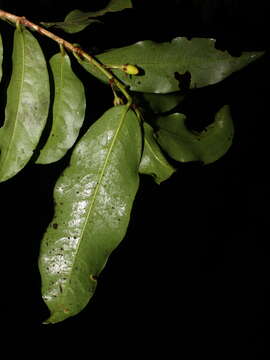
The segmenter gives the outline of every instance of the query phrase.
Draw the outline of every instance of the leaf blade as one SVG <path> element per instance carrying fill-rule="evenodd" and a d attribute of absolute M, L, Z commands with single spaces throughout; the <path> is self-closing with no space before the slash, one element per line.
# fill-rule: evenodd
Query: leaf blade
<path fill-rule="evenodd" d="M 138 170 L 141 153 L 141 132 L 138 120 L 135 114 L 125 106 L 118 106 L 109 110 L 91 126 L 89 130 L 76 146 L 72 155 L 70 165 L 56 184 L 54 196 L 56 202 L 55 215 L 42 240 L 39 262 L 39 266 L 42 279 L 42 289 L 43 297 L 51 312 L 48 322 L 57 322 L 76 314 L 85 306 L 94 293 L 96 285 L 95 277 L 101 272 L 110 254 L 123 238 L 126 231 L 134 198 L 138 188 L 139 181 Z"/>
<path fill-rule="evenodd" d="M 101 22 L 96 18 L 102 16 L 109 12 L 115 12 L 123 10 L 128 8 L 132 8 L 132 4 L 130 0 L 111 0 L 105 8 L 98 11 L 92 12 L 85 12 L 78 9 L 73 10 L 68 14 L 63 22 L 45 23 L 41 23 L 48 27 L 55 27 L 63 30 L 68 33 L 75 33 L 79 32 L 83 30 L 88 26 L 96 22 Z"/>
<path fill-rule="evenodd" d="M 53 75 L 55 88 L 55 95 L 53 107 L 53 118 L 52 127 L 48 138 L 40 153 L 36 163 L 41 164 L 47 164 L 57 161 L 63 157 L 66 153 L 74 144 L 77 138 L 84 119 L 86 104 L 85 93 L 83 85 L 79 78 L 73 73 L 69 56 L 67 54 L 57 53 L 49 60 Z"/>
<path fill-rule="evenodd" d="M 139 42 L 132 45 L 110 50 L 96 56 L 101 63 L 115 66 L 123 64 L 134 64 L 141 70 L 139 75 L 128 77 L 120 71 L 113 69 L 112 72 L 133 91 L 165 94 L 185 89 L 187 86 L 178 79 L 185 74 L 191 74 L 190 84 L 190 88 L 201 87 L 217 83 L 225 78 L 234 72 L 239 70 L 263 55 L 263 52 L 245 52 L 239 57 L 233 57 L 226 51 L 221 51 L 215 48 L 215 39 L 195 38 L 189 40 L 184 37 L 177 37 L 170 42 L 158 43 L 148 40 Z M 102 81 L 108 83 L 108 80 L 94 68 L 94 66 L 85 61 L 81 61 L 81 64 L 84 68 Z"/>
<path fill-rule="evenodd" d="M 46 63 L 43 53 L 38 42 L 30 32 L 24 28 L 14 30 L 14 47 L 12 56 L 13 66 L 12 74 L 7 93 L 7 102 L 5 112 L 5 121 L 0 134 L 0 181 L 4 181 L 12 177 L 24 167 L 30 159 L 38 143 L 46 122 L 49 108 L 49 81 Z"/>
<path fill-rule="evenodd" d="M 202 133 L 196 134 L 188 130 L 185 125 L 185 115 L 178 113 L 173 114 L 166 117 L 160 117 L 157 121 L 157 125 L 159 128 L 157 135 L 158 142 L 167 154 L 175 160 L 180 162 L 201 161 L 205 164 L 211 163 L 222 157 L 229 149 L 232 143 L 234 132 L 234 127 L 230 112 L 229 106 L 225 104 L 217 113 L 215 117 L 215 121 L 210 125 Z"/>
<path fill-rule="evenodd" d="M 169 163 L 163 154 L 159 146 L 154 137 L 154 132 L 152 127 L 149 124 L 145 123 L 143 124 L 144 132 L 144 148 L 142 158 L 140 163 L 139 170 L 140 174 L 144 174 L 152 176 L 157 184 L 159 184 L 164 181 L 171 177 L 175 170 Z"/>
<path fill-rule="evenodd" d="M 84 12 L 77 9 L 76 9 L 72 11 L 66 16 L 66 17 L 64 21 L 60 22 L 43 22 L 42 25 L 46 27 L 54 27 L 62 30 L 66 32 L 67 33 L 71 34 L 79 32 L 83 30 L 88 26 L 94 23 L 96 23 L 100 22 L 100 20 L 93 18 L 89 18 L 89 16 Z"/>

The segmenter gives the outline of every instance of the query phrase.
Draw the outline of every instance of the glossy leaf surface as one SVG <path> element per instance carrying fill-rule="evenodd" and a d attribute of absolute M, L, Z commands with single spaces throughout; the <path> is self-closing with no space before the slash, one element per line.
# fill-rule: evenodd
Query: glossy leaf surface
<path fill-rule="evenodd" d="M 72 11 L 68 14 L 63 22 L 47 23 L 42 24 L 48 27 L 54 26 L 61 29 L 68 33 L 75 33 L 84 30 L 88 26 L 96 22 L 100 22 L 96 18 L 104 15 L 109 12 L 115 12 L 120 11 L 127 8 L 132 8 L 132 4 L 130 0 L 111 0 L 107 6 L 103 9 L 98 11 L 92 12 L 85 12 L 77 9 Z"/>
<path fill-rule="evenodd" d="M 180 162 L 201 161 L 206 164 L 212 163 L 217 160 L 225 154 L 231 146 L 234 132 L 233 122 L 231 118 L 229 106 L 227 105 L 221 108 L 215 117 L 215 121 L 210 125 L 201 133 L 197 134 L 193 133 L 186 128 L 185 122 L 186 116 L 180 113 L 176 113 L 165 117 L 160 117 L 157 122 L 157 126 L 160 128 L 157 133 L 157 138 L 160 145 L 168 154 L 172 158 Z"/>
<path fill-rule="evenodd" d="M 55 55 L 51 58 L 50 63 L 54 79 L 55 93 L 53 108 L 53 119 L 51 131 L 46 143 L 42 149 L 40 154 L 36 162 L 42 164 L 54 162 L 62 158 L 73 145 L 77 138 L 84 119 L 86 104 L 85 94 L 83 84 L 73 72 L 71 65 L 69 55 L 60 53 Z"/>
<path fill-rule="evenodd" d="M 41 49 L 37 41 L 34 37 L 28 30 L 22 28 L 16 30 L 14 36 L 14 45 L 12 57 L 12 74 L 7 93 L 7 102 L 5 112 L 5 122 L 3 126 L 0 130 L 0 181 L 8 180 L 22 169 L 30 159 L 38 143 L 47 119 L 49 104 L 49 81 L 46 63 Z"/>
<path fill-rule="evenodd" d="M 113 70 L 114 74 L 133 91 L 156 93 L 168 93 L 186 89 L 186 82 L 184 80 L 190 72 L 190 88 L 201 87 L 216 83 L 222 80 L 234 72 L 244 67 L 259 57 L 263 55 L 263 52 L 245 52 L 239 57 L 233 57 L 226 51 L 222 51 L 215 49 L 215 39 L 198 38 L 194 38 L 190 40 L 184 37 L 179 37 L 174 39 L 170 42 L 158 43 L 151 41 L 141 41 L 132 45 L 108 51 L 96 56 L 102 63 L 108 65 L 135 64 L 140 70 L 140 74 L 135 76 L 128 76 L 119 70 Z M 85 69 L 104 82 L 109 82 L 99 71 L 86 61 L 81 62 Z M 180 81 L 182 75 L 183 77 L 183 82 Z"/>
<path fill-rule="evenodd" d="M 52 313 L 47 322 L 56 323 L 76 314 L 84 308 L 95 291 L 96 285 L 96 278 L 104 267 L 108 257 L 125 235 L 129 220 L 133 201 L 139 185 L 138 169 L 141 156 L 141 129 L 137 118 L 134 112 L 123 105 L 112 108 L 93 124 L 88 131 L 76 145 L 72 155 L 70 165 L 56 183 L 54 194 L 55 204 L 55 215 L 42 240 L 39 263 L 42 281 L 42 290 L 43 298 Z"/>
<path fill-rule="evenodd" d="M 142 174 L 146 174 L 151 176 L 154 178 L 155 182 L 159 184 L 164 181 L 168 179 L 175 171 L 175 170 L 168 162 L 161 150 L 159 146 L 154 137 L 154 132 L 152 127 L 149 124 L 145 123 L 143 124 L 144 132 L 144 148 L 142 158 L 140 163 L 139 172 Z"/>

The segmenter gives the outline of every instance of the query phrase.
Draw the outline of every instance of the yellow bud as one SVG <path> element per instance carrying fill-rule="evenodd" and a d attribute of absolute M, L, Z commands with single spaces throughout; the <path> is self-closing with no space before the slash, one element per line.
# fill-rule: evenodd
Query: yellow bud
<path fill-rule="evenodd" d="M 123 100 L 122 99 L 118 97 L 114 97 L 114 98 L 113 102 L 114 106 L 123 105 Z"/>
<path fill-rule="evenodd" d="M 139 69 L 134 65 L 128 64 L 124 65 L 123 64 L 122 69 L 123 71 L 130 75 L 137 75 L 139 73 Z"/>

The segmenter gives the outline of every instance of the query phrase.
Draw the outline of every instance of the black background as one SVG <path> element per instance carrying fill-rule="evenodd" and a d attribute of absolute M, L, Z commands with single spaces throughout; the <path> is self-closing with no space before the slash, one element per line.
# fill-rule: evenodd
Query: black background
<path fill-rule="evenodd" d="M 60 350 L 70 344 L 74 336 L 84 335 L 81 346 L 89 345 L 89 355 L 97 347 L 100 352 L 110 350 L 120 354 L 127 344 L 126 357 L 136 354 L 162 355 L 167 359 L 184 354 L 216 355 L 229 354 L 258 356 L 267 350 L 269 315 L 269 272 L 270 268 L 269 245 L 269 117 L 268 113 L 269 93 L 269 58 L 267 54 L 264 58 L 217 86 L 197 91 L 186 105 L 195 117 L 205 116 L 217 102 L 230 103 L 236 131 L 233 145 L 229 152 L 216 163 L 206 166 L 195 163 L 183 165 L 176 164 L 178 171 L 172 178 L 159 186 L 146 177 L 141 177 L 141 186 L 135 202 L 130 224 L 126 237 L 110 258 L 100 278 L 96 293 L 87 307 L 77 316 L 57 325 L 41 325 L 48 314 L 40 295 L 40 281 L 37 266 L 39 242 L 53 212 L 52 193 L 54 182 L 69 160 L 47 166 L 38 166 L 31 163 L 14 178 L 0 185 L 1 207 L 1 275 L 0 288 L 1 292 L 0 323 L 3 329 L 29 336 L 29 345 L 35 336 L 49 346 L 56 345 Z M 202 1 L 171 1 L 161 2 L 136 0 L 134 4 L 135 9 L 118 14 L 108 14 L 104 25 L 96 25 L 75 36 L 57 32 L 67 39 L 81 43 L 86 49 L 100 51 L 146 39 L 165 41 L 177 36 L 216 37 L 218 47 L 237 55 L 244 50 L 268 50 L 269 2 L 257 1 L 210 0 Z M 0 8 L 36 21 L 61 20 L 72 9 L 93 10 L 107 1 L 93 1 L 89 7 L 85 1 L 76 1 L 75 5 L 64 5 L 55 1 L 42 0 L 29 4 L 17 1 L 0 1 Z M 74 66 L 86 85 L 88 100 L 86 127 L 106 109 L 112 100 L 110 90 Z M 12 27 L 0 23 L 0 28 L 5 45 L 6 57 L 10 59 Z M 41 45 L 48 56 L 57 51 L 57 46 L 39 37 Z M 9 78 L 6 74 L 1 86 L 2 93 Z M 5 60 L 5 71 L 9 73 L 10 60 Z M 5 113 L 1 110 L 1 122 Z"/>

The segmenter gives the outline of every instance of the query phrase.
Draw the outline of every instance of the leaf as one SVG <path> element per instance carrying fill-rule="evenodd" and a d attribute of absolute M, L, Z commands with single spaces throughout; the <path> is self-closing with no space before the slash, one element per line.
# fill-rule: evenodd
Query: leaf
<path fill-rule="evenodd" d="M 142 158 L 140 163 L 139 172 L 143 174 L 151 175 L 154 179 L 157 184 L 159 184 L 164 181 L 168 179 L 175 171 L 175 170 L 168 162 L 162 152 L 154 137 L 153 128 L 148 124 L 144 122 L 143 126 L 144 130 L 144 148 Z"/>
<path fill-rule="evenodd" d="M 96 278 L 100 273 L 105 265 L 108 257 L 124 237 L 128 224 L 133 201 L 138 188 L 139 181 L 138 170 L 141 153 L 141 131 L 139 122 L 134 112 L 124 105 L 120 105 L 108 110 L 103 116 L 92 125 L 88 131 L 76 145 L 72 155 L 70 165 L 56 183 L 54 192 L 55 206 L 55 215 L 42 240 L 39 264 L 42 281 L 42 290 L 43 298 L 51 311 L 51 315 L 47 322 L 53 323 L 61 321 L 80 312 L 86 305 L 94 293 L 96 286 Z"/>
<path fill-rule="evenodd" d="M 175 92 L 167 94 L 143 93 L 143 97 L 146 101 L 154 113 L 158 114 L 159 113 L 164 113 L 170 111 L 180 103 L 181 103 L 184 98 L 184 96 L 181 92 L 177 91 L 179 92 Z"/>
<path fill-rule="evenodd" d="M 54 27 L 59 28 L 63 30 L 68 33 L 76 33 L 83 30 L 91 24 L 96 22 L 100 22 L 96 17 L 102 16 L 109 12 L 115 12 L 123 10 L 128 8 L 132 8 L 132 4 L 130 0 L 111 0 L 107 6 L 103 9 L 98 11 L 92 12 L 84 12 L 77 9 L 72 11 L 68 14 L 63 22 L 43 22 L 42 24 L 47 27 Z"/>
<path fill-rule="evenodd" d="M 55 88 L 55 97 L 53 107 L 53 121 L 51 131 L 46 143 L 42 149 L 40 154 L 36 162 L 40 164 L 45 164 L 57 161 L 63 157 L 66 153 L 74 144 L 77 138 L 84 119 L 86 104 L 85 94 L 83 84 L 73 72 L 71 66 L 70 59 L 67 54 L 58 53 L 51 58 L 50 63 L 53 75 Z"/>
<path fill-rule="evenodd" d="M 3 47 L 1 33 L 0 36 L 0 82 L 2 78 L 2 69 L 3 53 Z"/>
<path fill-rule="evenodd" d="M 263 52 L 243 52 L 241 56 L 237 57 L 233 57 L 226 51 L 222 51 L 215 48 L 215 39 L 195 38 L 189 40 L 184 37 L 177 37 L 170 42 L 157 43 L 148 40 L 139 42 L 129 46 L 111 50 L 96 56 L 96 57 L 102 64 L 115 66 L 123 64 L 134 64 L 141 70 L 139 75 L 129 77 L 124 73 L 116 69 L 112 70 L 115 75 L 133 91 L 156 93 L 168 93 L 186 89 L 186 78 L 191 74 L 190 83 L 190 88 L 201 87 L 216 83 L 222 80 L 234 72 L 239 70 L 263 55 Z M 86 61 L 81 61 L 82 66 L 88 71 L 101 80 L 108 83 L 108 80 L 91 64 Z M 183 77 L 183 81 L 179 80 Z"/>
<path fill-rule="evenodd" d="M 128 8 L 132 8 L 132 1 L 130 0 L 111 0 L 105 8 L 101 11 L 102 15 L 103 15 L 108 12 L 115 12 L 123 10 Z M 99 16 L 101 15 L 97 15 L 95 16 Z"/>
<path fill-rule="evenodd" d="M 3 126 L 0 130 L 0 181 L 4 181 L 12 177 L 22 169 L 30 159 L 38 143 L 46 122 L 49 106 L 49 82 L 47 68 L 43 53 L 37 41 L 31 33 L 24 28 L 15 30 L 14 39 L 14 45 L 12 57 L 13 66 L 11 79 L 7 91 L 7 103 L 5 111 L 5 122 Z"/>
<path fill-rule="evenodd" d="M 193 133 L 186 128 L 185 123 L 186 118 L 184 114 L 178 113 L 173 114 L 166 117 L 160 117 L 157 121 L 157 126 L 160 128 L 157 133 L 158 142 L 162 148 L 169 156 L 178 161 L 182 162 L 197 161 L 201 161 L 206 164 L 212 163 L 217 160 L 225 154 L 231 146 L 234 132 L 233 124 L 230 113 L 229 106 L 225 104 L 215 116 L 215 121 L 210 125 L 201 133 L 197 134 Z"/>
<path fill-rule="evenodd" d="M 62 30 L 70 34 L 79 32 L 83 30 L 88 26 L 94 23 L 98 23 L 101 21 L 99 20 L 94 18 L 90 18 L 88 14 L 82 11 L 76 9 L 76 10 L 71 11 L 66 17 L 64 21 L 60 22 L 42 22 L 41 24 L 46 27 L 54 27 Z"/>

